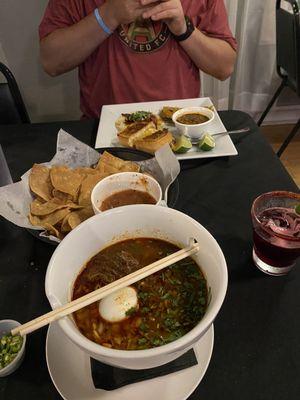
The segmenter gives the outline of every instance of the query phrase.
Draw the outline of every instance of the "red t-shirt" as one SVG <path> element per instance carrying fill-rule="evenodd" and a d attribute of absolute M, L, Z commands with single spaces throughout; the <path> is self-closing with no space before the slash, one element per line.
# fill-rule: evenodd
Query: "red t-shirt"
<path fill-rule="evenodd" d="M 85 117 L 99 117 L 102 105 L 107 104 L 188 98 L 199 96 L 200 83 L 199 72 L 196 66 L 179 44 L 175 41 L 164 23 L 148 21 L 136 21 L 129 25 L 121 26 L 98 47 L 79 67 L 81 109 Z M 197 28 L 209 36 L 225 40 L 236 50 L 236 42 L 229 28 L 226 11 L 223 0 L 181 0 L 184 13 L 190 17 Z M 106 0 L 50 0 L 39 28 L 40 39 L 43 38 L 58 28 L 67 27 L 78 22 Z"/>

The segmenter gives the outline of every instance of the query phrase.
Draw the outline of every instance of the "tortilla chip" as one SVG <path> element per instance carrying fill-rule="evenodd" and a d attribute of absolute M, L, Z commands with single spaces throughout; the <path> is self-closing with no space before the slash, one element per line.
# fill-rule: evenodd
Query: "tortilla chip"
<path fill-rule="evenodd" d="M 44 227 L 50 235 L 56 236 L 57 238 L 62 239 L 63 237 L 63 236 L 59 231 L 58 229 L 57 229 L 53 226 L 47 223 L 46 222 Z"/>
<path fill-rule="evenodd" d="M 96 170 L 97 168 L 100 172 L 105 173 L 111 174 L 121 172 L 139 172 L 140 168 L 139 165 L 133 162 L 129 161 L 125 161 L 119 158 L 112 155 L 106 151 L 102 154 L 102 155 L 97 165 Z"/>
<path fill-rule="evenodd" d="M 42 227 L 41 223 L 41 219 L 39 217 L 35 216 L 30 213 L 28 216 L 29 222 L 30 220 L 31 225 L 36 226 L 38 226 Z"/>
<path fill-rule="evenodd" d="M 53 187 L 61 192 L 66 193 L 76 198 L 81 182 L 83 178 L 82 175 L 75 171 L 64 166 L 53 166 L 50 171 L 50 176 Z"/>
<path fill-rule="evenodd" d="M 66 216 L 63 220 L 61 224 L 61 228 L 60 228 L 63 233 L 67 233 L 71 231 L 72 229 L 68 221 L 69 217 L 71 213 L 67 215 Z"/>
<path fill-rule="evenodd" d="M 93 175 L 99 173 L 99 171 L 98 170 L 94 168 L 84 167 L 77 167 L 79 168 L 75 168 L 74 171 L 78 173 L 84 177 L 86 177 L 88 175 Z"/>
<path fill-rule="evenodd" d="M 36 216 L 45 216 L 50 214 L 56 211 L 57 210 L 64 208 L 75 209 L 79 209 L 83 207 L 81 206 L 71 202 L 66 203 L 66 205 L 62 200 L 55 198 L 53 198 L 47 202 L 43 203 L 41 203 L 36 199 L 31 203 L 30 208 L 31 214 L 35 215 Z"/>
<path fill-rule="evenodd" d="M 36 196 L 35 199 L 36 200 L 40 202 L 42 204 L 48 201 L 46 201 L 46 200 L 38 196 Z"/>
<path fill-rule="evenodd" d="M 56 189 L 53 189 L 52 192 L 52 196 L 55 198 L 60 200 L 64 203 L 72 202 L 73 200 L 73 196 L 69 195 L 71 194 L 64 193 Z"/>
<path fill-rule="evenodd" d="M 112 174 L 120 173 L 121 171 L 117 168 L 112 165 L 107 164 L 103 163 L 99 168 L 98 171 L 101 173 L 105 173 L 109 175 Z"/>
<path fill-rule="evenodd" d="M 86 176 L 84 180 L 82 182 L 78 198 L 78 204 L 81 205 L 91 205 L 91 193 L 96 184 L 102 180 L 104 178 L 110 174 L 100 173 L 98 171 L 98 173 L 94 175 L 90 175 Z"/>
<path fill-rule="evenodd" d="M 80 210 L 71 212 L 69 216 L 68 217 L 68 222 L 72 230 L 82 222 L 94 215 L 94 214 L 93 210 L 91 206 L 88 206 Z"/>
<path fill-rule="evenodd" d="M 49 169 L 46 167 L 42 165 L 38 164 L 34 164 L 31 170 L 31 172 L 29 178 L 29 186 L 32 192 L 34 193 L 41 198 L 47 201 L 51 199 L 52 195 L 52 190 L 53 188 L 51 182 L 49 173 L 50 173 Z"/>
<path fill-rule="evenodd" d="M 122 167 L 120 168 L 120 172 L 139 172 L 140 170 L 140 166 L 137 164 L 133 162 L 129 161 L 124 161 L 124 163 Z"/>
<path fill-rule="evenodd" d="M 29 215 L 29 219 L 32 225 L 34 226 L 38 226 L 45 227 L 46 223 L 54 226 L 55 225 L 59 222 L 63 220 L 67 214 L 71 213 L 70 212 L 69 208 L 64 208 L 55 211 L 48 215 L 44 216 L 37 216 L 30 214 Z"/>
<path fill-rule="evenodd" d="M 61 200 L 54 198 L 52 198 L 52 199 L 46 202 L 42 203 L 37 199 L 36 199 L 32 202 L 30 206 L 30 210 L 31 214 L 38 216 L 42 216 L 50 214 L 55 211 L 62 208 L 65 208 L 66 206 Z"/>

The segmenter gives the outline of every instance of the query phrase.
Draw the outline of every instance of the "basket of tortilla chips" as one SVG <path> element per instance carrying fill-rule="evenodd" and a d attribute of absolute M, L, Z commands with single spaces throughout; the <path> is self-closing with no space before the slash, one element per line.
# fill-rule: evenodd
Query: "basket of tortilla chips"
<path fill-rule="evenodd" d="M 164 180 L 164 168 L 169 168 L 160 165 L 155 158 L 146 161 L 136 162 L 124 160 L 113 155 L 106 151 L 102 155 L 62 130 L 58 134 L 57 151 L 54 157 L 50 162 L 42 164 L 34 164 L 32 168 L 24 174 L 19 182 L 0 188 L 0 197 L 2 201 L 0 205 L 0 215 L 17 225 L 32 230 L 39 231 L 40 237 L 49 239 L 54 242 L 58 242 L 83 221 L 94 215 L 90 199 L 92 190 L 97 183 L 109 175 L 121 172 L 148 172 L 160 183 L 162 187 L 166 186 Z"/>

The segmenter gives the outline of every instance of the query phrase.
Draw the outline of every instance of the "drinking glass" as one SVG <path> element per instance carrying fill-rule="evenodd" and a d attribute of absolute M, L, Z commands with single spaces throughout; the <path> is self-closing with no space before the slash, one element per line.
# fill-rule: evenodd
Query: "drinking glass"
<path fill-rule="evenodd" d="M 300 256 L 300 194 L 284 191 L 276 191 L 263 194 L 256 198 L 253 203 L 251 211 L 253 226 L 253 238 L 254 242 L 253 253 L 253 259 L 256 266 L 262 271 L 268 274 L 277 276 L 287 274 L 294 266 L 298 257 Z"/>

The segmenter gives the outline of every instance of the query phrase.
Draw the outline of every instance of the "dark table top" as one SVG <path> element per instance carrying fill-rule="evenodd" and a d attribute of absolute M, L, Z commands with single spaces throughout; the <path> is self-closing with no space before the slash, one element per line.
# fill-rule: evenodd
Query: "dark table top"
<path fill-rule="evenodd" d="M 272 190 L 298 190 L 296 186 L 250 117 L 242 112 L 233 111 L 219 113 L 228 130 L 249 126 L 253 129 L 250 134 L 243 134 L 234 139 L 239 155 L 235 157 L 190 161 L 183 162 L 179 178 L 180 192 L 178 201 L 175 207 L 196 219 L 212 233 L 219 243 L 227 260 L 229 275 L 228 291 L 222 308 L 215 322 L 215 340 L 213 354 L 207 373 L 190 399 L 271 400 L 289 400 L 298 399 L 300 394 L 300 294 L 300 263 L 289 275 L 282 277 L 272 277 L 265 275 L 254 267 L 251 256 L 252 248 L 252 232 L 250 214 L 251 203 L 257 195 Z M 50 310 L 44 291 L 44 281 L 46 269 L 54 247 L 37 240 L 25 230 L 17 227 L 0 218 L 0 319 L 9 318 L 24 322 Z M 55 152 L 56 134 L 61 127 L 79 139 L 90 144 L 94 142 L 98 121 L 79 121 L 13 126 L 0 126 L 0 141 L 14 181 L 19 180 L 20 176 L 35 163 L 48 161 Z M 21 399 L 60 399 L 48 375 L 45 357 L 45 343 L 46 327 L 28 337 L 26 357 L 21 367 L 11 376 L 0 379 L 0 399 L 10 400 Z"/>

